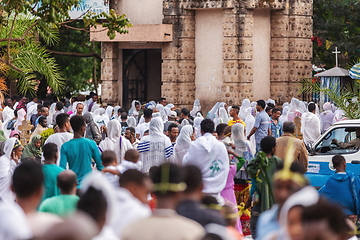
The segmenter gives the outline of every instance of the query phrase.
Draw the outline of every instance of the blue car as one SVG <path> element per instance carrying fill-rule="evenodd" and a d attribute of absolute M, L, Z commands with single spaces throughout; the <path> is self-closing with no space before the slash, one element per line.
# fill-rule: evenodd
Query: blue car
<path fill-rule="evenodd" d="M 347 164 L 347 170 L 354 172 L 356 175 L 360 175 L 360 154 L 359 149 L 353 147 L 347 148 L 341 148 L 334 143 L 333 138 L 340 142 L 349 142 L 357 138 L 356 130 L 360 128 L 360 120 L 344 120 L 333 125 L 323 134 L 320 136 L 310 148 L 309 153 L 309 163 L 306 175 L 310 181 L 311 185 L 318 188 L 324 185 L 330 175 L 334 174 L 335 170 L 332 165 L 332 157 L 337 154 L 341 154 L 345 157 Z"/>

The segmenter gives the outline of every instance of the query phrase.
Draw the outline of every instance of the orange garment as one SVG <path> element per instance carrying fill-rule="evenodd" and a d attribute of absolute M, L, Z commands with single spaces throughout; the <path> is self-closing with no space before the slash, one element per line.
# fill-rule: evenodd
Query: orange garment
<path fill-rule="evenodd" d="M 234 238 L 232 239 L 241 240 L 243 239 L 243 235 L 241 234 L 240 233 L 240 232 L 236 230 L 237 229 L 231 226 L 227 226 L 227 232 Z"/>

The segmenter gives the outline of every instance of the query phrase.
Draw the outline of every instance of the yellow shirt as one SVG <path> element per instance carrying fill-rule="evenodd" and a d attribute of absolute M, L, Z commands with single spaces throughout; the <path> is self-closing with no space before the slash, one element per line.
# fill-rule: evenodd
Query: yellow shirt
<path fill-rule="evenodd" d="M 228 123 L 228 126 L 232 126 L 237 123 L 240 123 L 244 125 L 244 128 L 246 128 L 246 126 L 244 122 L 245 121 L 242 121 L 239 117 L 239 119 L 235 121 L 234 120 L 230 120 Z"/>

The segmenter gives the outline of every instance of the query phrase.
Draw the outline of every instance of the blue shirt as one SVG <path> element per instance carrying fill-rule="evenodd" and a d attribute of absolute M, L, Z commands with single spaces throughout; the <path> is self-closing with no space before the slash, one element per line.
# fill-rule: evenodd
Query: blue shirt
<path fill-rule="evenodd" d="M 272 208 L 260 214 L 259 218 L 258 219 L 256 231 L 256 239 L 254 240 L 260 240 L 262 239 L 270 233 L 271 233 L 280 229 L 280 225 L 279 225 L 277 217 L 279 212 L 279 207 L 276 203 Z"/>
<path fill-rule="evenodd" d="M 60 161 L 60 168 L 66 169 L 67 162 L 69 165 L 69 169 L 73 170 L 77 174 L 78 189 L 84 176 L 92 171 L 91 165 L 92 163 L 92 159 L 94 159 L 96 166 L 97 170 L 102 170 L 103 166 L 101 162 L 101 157 L 100 152 L 96 144 L 93 140 L 85 138 L 76 138 L 69 141 L 63 144 L 61 148 Z"/>
<path fill-rule="evenodd" d="M 257 129 L 255 133 L 255 140 L 257 144 L 260 144 L 261 140 L 265 137 L 268 136 L 268 130 L 271 129 L 270 120 L 270 118 L 267 113 L 263 110 L 257 115 L 255 119 L 255 123 L 254 127 L 257 128 Z"/>
<path fill-rule="evenodd" d="M 275 138 L 280 138 L 278 137 L 282 136 L 283 132 L 282 128 L 282 124 L 278 119 L 277 124 L 276 126 L 275 122 L 271 119 L 273 118 L 270 118 L 271 126 L 271 135 Z"/>

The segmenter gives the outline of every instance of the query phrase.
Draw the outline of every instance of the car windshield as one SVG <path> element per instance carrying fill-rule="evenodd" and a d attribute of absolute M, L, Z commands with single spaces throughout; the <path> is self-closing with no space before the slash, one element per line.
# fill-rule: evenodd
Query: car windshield
<path fill-rule="evenodd" d="M 348 143 L 353 140 L 356 139 L 356 128 L 354 127 L 342 127 L 340 128 L 336 128 L 331 131 L 323 137 L 321 141 L 315 146 L 315 154 L 341 154 L 354 153 L 358 151 L 358 149 L 353 146 L 345 146 L 345 144 L 340 144 L 343 143 Z M 335 143 L 333 139 L 337 140 L 338 144 Z"/>

